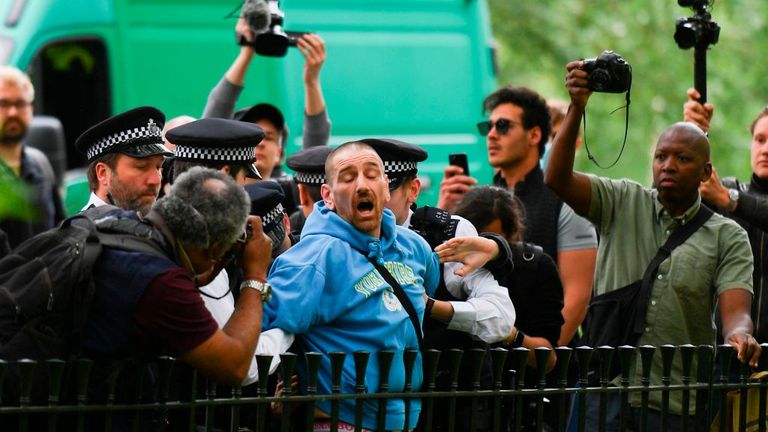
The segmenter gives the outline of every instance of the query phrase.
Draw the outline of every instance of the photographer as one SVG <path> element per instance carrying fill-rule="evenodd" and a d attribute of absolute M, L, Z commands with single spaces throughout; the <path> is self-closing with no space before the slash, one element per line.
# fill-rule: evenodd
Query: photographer
<path fill-rule="evenodd" d="M 643 278 L 646 268 L 673 231 L 702 219 L 699 185 L 710 178 L 712 172 L 708 139 L 701 129 L 689 123 L 678 122 L 666 129 L 658 139 L 653 158 L 653 189 L 628 180 L 617 180 L 580 173 L 573 170 L 577 132 L 590 95 L 588 72 L 583 69 L 584 61 L 574 61 L 567 65 L 566 85 L 571 101 L 563 126 L 556 137 L 545 176 L 545 183 L 577 212 L 595 224 L 600 235 L 594 289 L 596 295 L 618 291 L 620 287 L 628 288 Z M 661 262 L 655 277 L 651 278 L 649 297 L 636 303 L 648 308 L 639 318 L 644 329 L 632 345 L 694 344 L 715 344 L 712 313 L 715 306 L 712 292 L 717 294 L 724 341 L 734 346 L 741 362 L 756 367 L 761 348 L 752 336 L 752 321 L 749 314 L 752 298 L 752 258 L 746 233 L 734 222 L 715 214 L 705 219 L 703 224 Z M 668 431 L 682 430 L 682 393 L 670 392 L 669 399 Z M 651 392 L 647 424 L 650 430 L 660 430 L 662 399 L 661 392 Z M 599 400 L 587 396 L 587 430 L 597 430 Z M 611 395 L 607 414 L 609 431 L 618 426 L 619 397 Z M 657 354 L 652 360 L 650 385 L 661 385 L 662 359 Z M 676 355 L 672 366 L 671 385 L 682 384 L 682 358 Z M 630 403 L 633 408 L 629 415 L 639 421 L 640 394 L 633 394 Z M 632 316 L 624 317 L 624 326 L 637 324 Z M 632 379 L 636 382 L 641 367 L 638 360 Z M 691 394 L 691 408 L 696 405 Z"/>
<path fill-rule="evenodd" d="M 748 184 L 730 176 L 720 180 L 713 166 L 711 179 L 701 184 L 699 190 L 703 200 L 726 216 L 738 222 L 748 233 L 755 263 L 753 276 L 754 298 L 752 308 L 755 329 L 754 333 L 758 341 L 768 341 L 768 325 L 762 325 L 762 319 L 768 297 L 762 288 L 766 284 L 768 276 L 766 269 L 768 262 L 762 251 L 768 244 L 764 234 L 768 229 L 768 108 L 763 108 L 752 122 L 749 129 L 752 137 L 751 148 L 751 161 L 752 175 Z M 694 89 L 688 89 L 688 100 L 684 106 L 684 120 L 698 125 L 705 131 L 709 130 L 715 106 L 710 103 L 700 104 L 700 93 Z"/>
<path fill-rule="evenodd" d="M 246 43 L 241 46 L 239 54 L 219 82 L 210 93 L 202 117 L 232 118 L 257 124 L 265 131 L 266 137 L 257 148 L 257 157 L 256 166 L 264 178 L 281 179 L 280 184 L 286 192 L 286 200 L 283 204 L 290 215 L 298 206 L 298 197 L 289 177 L 282 173 L 281 164 L 284 159 L 288 133 L 283 114 L 271 104 L 258 104 L 235 113 L 235 104 L 244 87 L 245 76 L 256 52 L 253 47 L 247 43 L 254 41 L 255 36 L 241 14 L 234 28 L 238 38 L 243 37 Z M 321 37 L 315 34 L 306 34 L 297 40 L 297 46 L 305 58 L 304 79 L 305 94 L 304 117 L 303 148 L 328 144 L 331 126 L 322 92 L 320 80 L 320 72 L 326 58 L 325 44 Z"/>

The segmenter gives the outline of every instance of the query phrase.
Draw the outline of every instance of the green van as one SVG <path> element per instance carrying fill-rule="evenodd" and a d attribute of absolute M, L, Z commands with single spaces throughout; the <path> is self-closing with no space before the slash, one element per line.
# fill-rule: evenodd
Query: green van
<path fill-rule="evenodd" d="M 471 173 L 482 181 L 491 179 L 483 139 L 473 127 L 480 118 L 482 98 L 496 87 L 493 47 L 486 0 L 283 0 L 279 6 L 285 13 L 285 29 L 318 32 L 327 42 L 328 58 L 322 72 L 322 85 L 332 124 L 331 145 L 362 137 L 374 136 L 395 138 L 423 146 L 431 156 L 421 166 L 424 188 L 419 204 L 435 204 L 443 169 L 450 153 L 467 152 Z M 216 0 L 6 0 L 0 4 L 0 64 L 11 64 L 29 72 L 36 86 L 35 113 L 58 118 L 63 126 L 66 148 L 62 157 L 68 212 L 76 212 L 87 200 L 87 185 L 83 173 L 84 160 L 73 148 L 74 139 L 88 127 L 110 115 L 141 105 L 154 105 L 171 117 L 183 114 L 200 116 L 209 92 L 235 58 L 238 50 L 233 32 L 239 2 Z M 290 130 L 301 131 L 303 102 L 302 55 L 292 48 L 285 58 L 258 57 L 251 67 L 237 108 L 261 101 L 269 101 L 285 111 Z M 287 146 L 288 154 L 300 148 L 301 139 L 295 132 Z"/>

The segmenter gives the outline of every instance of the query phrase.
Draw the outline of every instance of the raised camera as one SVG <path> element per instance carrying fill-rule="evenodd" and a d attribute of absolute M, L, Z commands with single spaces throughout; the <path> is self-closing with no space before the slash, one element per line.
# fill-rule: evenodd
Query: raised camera
<path fill-rule="evenodd" d="M 631 83 L 631 66 L 618 54 L 610 50 L 606 50 L 597 57 L 584 60 L 582 70 L 588 73 L 588 88 L 594 92 L 615 93 L 622 93 L 629 90 Z"/>
<path fill-rule="evenodd" d="M 296 46 L 298 39 L 308 32 L 295 32 L 283 30 L 284 13 L 279 7 L 279 0 L 245 0 L 242 9 L 243 15 L 256 39 L 248 45 L 253 46 L 257 54 L 270 57 L 281 57 L 285 56 L 289 47 Z M 248 43 L 242 38 L 241 44 Z"/>

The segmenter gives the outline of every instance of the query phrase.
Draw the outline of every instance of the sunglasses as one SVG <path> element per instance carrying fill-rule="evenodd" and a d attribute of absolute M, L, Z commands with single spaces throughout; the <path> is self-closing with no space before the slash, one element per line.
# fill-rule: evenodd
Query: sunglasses
<path fill-rule="evenodd" d="M 498 133 L 503 135 L 507 133 L 510 127 L 518 123 L 508 119 L 501 118 L 494 122 L 489 120 L 477 123 L 477 128 L 480 134 L 486 137 L 490 131 L 495 127 Z"/>

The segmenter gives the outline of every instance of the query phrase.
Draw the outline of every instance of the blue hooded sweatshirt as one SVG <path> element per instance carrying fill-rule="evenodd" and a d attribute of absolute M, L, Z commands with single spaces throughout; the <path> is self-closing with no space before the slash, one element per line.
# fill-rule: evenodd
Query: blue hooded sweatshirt
<path fill-rule="evenodd" d="M 318 380 L 318 394 L 331 394 L 331 369 L 329 353 L 338 351 L 347 353 L 342 373 L 341 393 L 355 393 L 355 368 L 352 353 L 359 350 L 371 352 L 365 377 L 366 393 L 378 392 L 380 381 L 378 351 L 391 350 L 395 355 L 389 376 L 389 392 L 399 392 L 405 389 L 404 349 L 419 350 L 417 337 L 408 315 L 388 284 L 363 254 L 374 257 L 387 268 L 408 295 L 421 322 L 425 306 L 423 294 L 433 295 L 440 278 L 438 257 L 418 234 L 396 225 L 394 214 L 388 209 L 384 210 L 380 240 L 361 232 L 326 207 L 322 201 L 315 205 L 303 228 L 301 241 L 274 260 L 268 279 L 273 288 L 273 297 L 264 307 L 263 331 L 276 327 L 298 335 L 305 351 L 314 351 L 323 354 Z M 387 403 L 386 430 L 404 430 L 405 402 L 401 399 L 389 399 Z M 375 430 L 378 400 L 364 400 L 362 427 Z M 342 400 L 340 404 L 340 420 L 351 424 L 355 421 L 354 400 Z M 422 363 L 420 353 L 414 365 L 412 380 L 413 390 L 420 389 L 422 381 Z M 415 428 L 421 406 L 420 400 L 411 400 L 408 429 Z M 330 402 L 317 402 L 317 408 L 330 414 Z"/>

